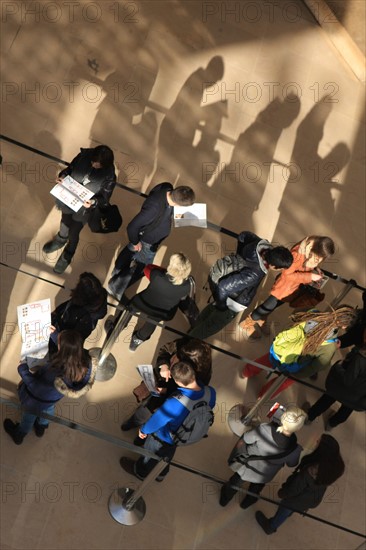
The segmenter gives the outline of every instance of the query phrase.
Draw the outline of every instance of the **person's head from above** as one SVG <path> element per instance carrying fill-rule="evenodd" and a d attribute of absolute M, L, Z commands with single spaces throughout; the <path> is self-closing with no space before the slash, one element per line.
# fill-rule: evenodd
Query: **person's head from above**
<path fill-rule="evenodd" d="M 169 206 L 183 206 L 187 207 L 193 205 L 195 201 L 195 193 L 190 187 L 186 186 L 179 186 L 171 191 L 167 191 L 167 198 Z"/>
<path fill-rule="evenodd" d="M 58 351 L 52 359 L 52 366 L 62 374 L 66 378 L 71 381 L 77 381 L 81 379 L 83 372 L 87 366 L 86 353 L 83 346 L 84 340 L 81 334 L 76 330 L 67 329 L 60 332 L 58 336 Z"/>
<path fill-rule="evenodd" d="M 71 301 L 74 305 L 87 307 L 85 309 L 92 310 L 99 309 L 105 300 L 106 293 L 100 281 L 93 273 L 87 272 L 83 272 L 80 276 L 77 285 L 71 292 Z"/>
<path fill-rule="evenodd" d="M 112 150 L 108 146 L 104 145 L 99 145 L 93 149 L 91 161 L 92 167 L 96 169 L 106 168 L 113 165 L 114 161 L 114 155 Z"/>
<path fill-rule="evenodd" d="M 179 285 L 183 283 L 190 275 L 192 266 L 190 261 L 184 254 L 180 253 L 175 254 L 171 255 L 167 269 L 167 274 L 169 275 L 171 282 L 175 285 Z"/>
<path fill-rule="evenodd" d="M 266 263 L 269 269 L 276 271 L 281 271 L 288 268 L 292 265 L 293 261 L 293 257 L 290 251 L 285 247 L 281 246 L 277 246 L 263 250 L 262 256 Z"/>
<path fill-rule="evenodd" d="M 303 355 L 315 353 L 324 342 L 329 339 L 333 339 L 336 335 L 339 329 L 346 330 L 356 323 L 358 316 L 356 308 L 346 305 L 341 305 L 334 310 L 324 312 L 320 312 L 316 310 L 312 310 L 305 312 L 299 312 L 294 314 L 290 317 L 294 324 L 307 323 L 309 328 L 306 332 L 306 337 L 303 349 L 301 353 Z"/>
<path fill-rule="evenodd" d="M 345 469 L 345 465 L 340 452 L 340 446 L 335 438 L 328 434 L 322 434 L 314 451 L 303 458 L 300 464 L 307 467 L 310 473 L 315 480 L 316 484 L 326 486 L 330 485 L 336 481 L 339 477 L 343 475 Z"/>
<path fill-rule="evenodd" d="M 289 436 L 294 433 L 300 430 L 303 426 L 306 419 L 306 413 L 300 408 L 296 406 L 292 405 L 287 407 L 285 412 L 282 415 L 280 419 L 280 425 L 276 431 L 284 435 Z"/>
<path fill-rule="evenodd" d="M 319 236 L 313 235 L 306 238 L 304 245 L 306 259 L 305 263 L 306 267 L 311 268 L 315 268 L 323 261 L 327 258 L 331 256 L 335 253 L 335 245 L 332 239 L 326 236 Z"/>
<path fill-rule="evenodd" d="M 178 386 L 184 387 L 193 388 L 197 387 L 196 377 L 194 368 L 190 361 L 187 360 L 183 361 L 179 361 L 172 366 L 170 370 L 171 371 L 171 375 L 174 380 Z"/>

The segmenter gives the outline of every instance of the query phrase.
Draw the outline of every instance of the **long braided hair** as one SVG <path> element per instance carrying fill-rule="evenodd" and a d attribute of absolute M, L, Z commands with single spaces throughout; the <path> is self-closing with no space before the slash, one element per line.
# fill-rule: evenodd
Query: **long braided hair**
<path fill-rule="evenodd" d="M 339 328 L 348 328 L 357 320 L 357 313 L 355 309 L 350 306 L 341 306 L 336 309 L 328 312 L 315 312 L 313 311 L 301 312 L 294 314 L 290 317 L 295 326 L 301 323 L 310 321 L 317 324 L 306 333 L 306 339 L 302 350 L 301 355 L 312 354 L 316 352 L 316 351 L 325 340 L 330 337 L 335 330 Z"/>

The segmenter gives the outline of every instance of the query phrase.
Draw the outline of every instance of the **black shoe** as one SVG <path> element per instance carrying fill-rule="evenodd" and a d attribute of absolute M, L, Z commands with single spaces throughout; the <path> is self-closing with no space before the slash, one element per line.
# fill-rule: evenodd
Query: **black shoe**
<path fill-rule="evenodd" d="M 276 532 L 276 529 L 273 529 L 270 524 L 270 520 L 260 511 L 255 512 L 255 518 L 257 522 L 262 528 L 265 532 L 268 535 L 272 534 Z"/>
<path fill-rule="evenodd" d="M 135 470 L 135 466 L 136 462 L 130 458 L 122 456 L 120 460 L 120 465 L 123 470 L 129 474 L 134 476 L 143 482 L 144 478 L 138 475 Z"/>
<path fill-rule="evenodd" d="M 64 238 L 59 236 L 59 234 L 57 234 L 55 238 L 44 245 L 42 249 L 44 253 L 50 253 L 60 249 L 64 247 L 68 240 L 68 238 Z"/>
<path fill-rule="evenodd" d="M 136 428 L 138 427 L 136 423 L 132 420 L 134 419 L 129 418 L 128 420 L 123 423 L 122 422 L 121 429 L 123 431 L 128 431 L 134 428 Z"/>
<path fill-rule="evenodd" d="M 140 339 L 136 336 L 136 333 L 133 333 L 130 343 L 129 347 L 129 351 L 133 352 L 145 341 Z"/>
<path fill-rule="evenodd" d="M 234 495 L 233 495 L 229 497 L 225 494 L 224 489 L 225 486 L 222 486 L 220 494 L 219 504 L 223 507 L 225 507 L 232 499 Z"/>
<path fill-rule="evenodd" d="M 4 428 L 7 433 L 8 433 L 13 440 L 16 445 L 21 445 L 26 434 L 23 433 L 18 430 L 19 423 L 15 423 L 11 420 L 7 418 L 6 418 L 3 423 Z"/>
<path fill-rule="evenodd" d="M 106 320 L 104 326 L 104 330 L 108 335 L 115 326 L 115 320 L 113 315 L 110 315 Z"/>
<path fill-rule="evenodd" d="M 138 436 L 134 439 L 133 444 L 136 446 L 142 447 L 144 445 L 145 439 L 143 439 Z"/>
<path fill-rule="evenodd" d="M 34 429 L 36 436 L 40 438 L 44 436 L 45 431 L 48 427 L 48 425 L 40 425 L 37 419 L 34 424 Z"/>
<path fill-rule="evenodd" d="M 248 508 L 256 502 L 251 495 L 247 495 L 242 501 L 240 504 L 240 506 L 242 509 L 246 509 Z"/>
<path fill-rule="evenodd" d="M 72 258 L 72 255 L 68 254 L 65 249 L 55 264 L 53 271 L 58 274 L 62 274 L 66 269 L 71 262 Z"/>

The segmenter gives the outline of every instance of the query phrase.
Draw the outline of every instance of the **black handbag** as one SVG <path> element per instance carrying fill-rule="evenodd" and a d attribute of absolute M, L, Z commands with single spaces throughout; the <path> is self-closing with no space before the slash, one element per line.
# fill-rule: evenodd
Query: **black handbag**
<path fill-rule="evenodd" d="M 107 233 L 114 232 L 118 231 L 122 224 L 123 220 L 117 205 L 108 204 L 106 207 L 102 208 L 98 205 L 90 212 L 88 219 L 88 224 L 91 231 L 95 233 Z"/>
<path fill-rule="evenodd" d="M 189 277 L 190 287 L 190 292 L 188 296 L 179 302 L 178 306 L 180 310 L 186 317 L 191 327 L 193 327 L 196 322 L 200 312 L 195 300 L 195 292 L 196 286 L 194 278 L 191 276 Z"/>

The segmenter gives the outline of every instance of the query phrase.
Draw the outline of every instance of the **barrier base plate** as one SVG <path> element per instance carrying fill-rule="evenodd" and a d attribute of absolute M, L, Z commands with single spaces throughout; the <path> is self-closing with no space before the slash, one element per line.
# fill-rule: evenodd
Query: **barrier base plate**
<path fill-rule="evenodd" d="M 230 428 L 234 434 L 240 437 L 247 431 L 253 429 L 258 423 L 256 418 L 253 418 L 250 424 L 244 425 L 241 419 L 249 412 L 249 408 L 242 404 L 235 404 L 230 410 L 228 416 L 228 424 Z"/>
<path fill-rule="evenodd" d="M 126 526 L 135 525 L 143 519 L 146 513 L 146 505 L 142 497 L 138 499 L 131 510 L 128 510 L 125 506 L 125 502 L 133 495 L 133 490 L 128 488 L 118 488 L 110 496 L 108 504 L 109 511 L 112 517 L 119 523 Z"/>
<path fill-rule="evenodd" d="M 117 367 L 117 363 L 115 357 L 110 353 L 107 358 L 102 365 L 98 367 L 96 374 L 95 381 L 107 381 L 114 377 Z M 94 361 L 98 361 L 100 354 L 102 348 L 95 347 L 88 350 L 93 362 Z"/>

